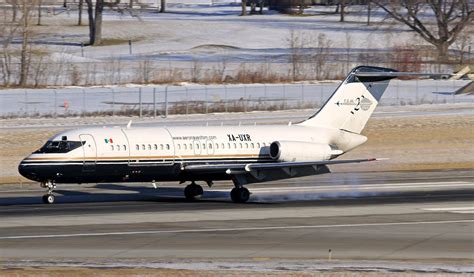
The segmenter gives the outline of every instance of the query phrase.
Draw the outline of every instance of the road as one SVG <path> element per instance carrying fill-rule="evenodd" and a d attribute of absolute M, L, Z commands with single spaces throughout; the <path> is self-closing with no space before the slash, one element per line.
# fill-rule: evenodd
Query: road
<path fill-rule="evenodd" d="M 231 184 L 226 182 L 219 183 L 206 191 L 202 199 L 194 202 L 186 202 L 182 197 L 182 187 L 166 183 L 155 190 L 148 184 L 136 184 L 124 186 L 116 184 L 82 185 L 67 185 L 57 188 L 58 204 L 46 205 L 40 203 L 41 190 L 36 187 L 7 185 L 0 188 L 0 259 L 11 262 L 33 261 L 88 261 L 94 263 L 118 263 L 124 259 L 163 261 L 173 261 L 185 259 L 215 261 L 240 261 L 260 259 L 301 259 L 322 260 L 330 258 L 335 260 L 410 261 L 464 265 L 470 272 L 474 256 L 474 173 L 470 171 L 432 172 L 340 173 L 248 186 L 253 193 L 249 204 L 234 204 L 227 198 Z"/>

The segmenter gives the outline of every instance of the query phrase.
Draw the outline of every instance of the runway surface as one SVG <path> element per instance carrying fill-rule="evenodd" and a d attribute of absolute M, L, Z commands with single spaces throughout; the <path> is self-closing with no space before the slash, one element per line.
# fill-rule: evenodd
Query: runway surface
<path fill-rule="evenodd" d="M 114 262 L 118 267 L 123 259 L 163 261 L 189 260 L 226 261 L 244 261 L 250 259 L 314 259 L 392 261 L 413 261 L 461 265 L 469 267 L 462 272 L 471 271 L 474 258 L 474 171 L 443 171 L 430 172 L 338 173 L 248 186 L 253 194 L 248 204 L 234 204 L 227 197 L 232 184 L 225 182 L 206 188 L 202 200 L 187 203 L 182 196 L 183 187 L 168 183 L 161 184 L 155 191 L 150 184 L 127 184 L 69 185 L 59 186 L 56 192 L 58 204 L 46 205 L 40 203 L 43 192 L 37 186 L 0 186 L 0 259 L 10 262 L 37 261 L 107 263 Z"/>

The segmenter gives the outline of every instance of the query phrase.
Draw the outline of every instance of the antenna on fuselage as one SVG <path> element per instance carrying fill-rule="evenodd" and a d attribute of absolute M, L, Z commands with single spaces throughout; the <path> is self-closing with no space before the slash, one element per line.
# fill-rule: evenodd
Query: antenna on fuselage
<path fill-rule="evenodd" d="M 132 120 L 130 120 L 127 125 L 127 127 L 126 125 L 127 129 L 130 129 L 132 124 Z"/>

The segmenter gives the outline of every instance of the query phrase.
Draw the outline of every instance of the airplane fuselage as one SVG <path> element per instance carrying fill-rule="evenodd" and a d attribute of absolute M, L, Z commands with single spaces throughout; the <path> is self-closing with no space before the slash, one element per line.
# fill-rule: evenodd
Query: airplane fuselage
<path fill-rule="evenodd" d="M 30 179 L 41 182 L 52 181 L 60 183 L 130 182 L 169 181 L 188 181 L 227 180 L 231 177 L 226 173 L 193 175 L 182 170 L 184 165 L 197 164 L 262 163 L 275 161 L 270 155 L 270 144 L 275 141 L 291 141 L 324 144 L 346 151 L 357 146 L 365 141 L 363 136 L 352 134 L 345 134 L 340 130 L 292 125 L 288 126 L 230 126 L 182 127 L 134 127 L 130 128 L 112 127 L 78 129 L 59 133 L 46 143 L 58 143 L 53 147 L 40 149 L 23 160 L 19 167 L 20 173 Z M 67 144 L 80 143 L 79 147 L 60 147 L 60 143 Z"/>

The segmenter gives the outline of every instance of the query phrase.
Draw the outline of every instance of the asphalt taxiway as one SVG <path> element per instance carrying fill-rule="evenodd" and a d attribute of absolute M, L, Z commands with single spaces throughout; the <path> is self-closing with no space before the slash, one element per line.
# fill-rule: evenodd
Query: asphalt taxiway
<path fill-rule="evenodd" d="M 343 259 L 433 261 L 437 262 L 471 264 L 474 259 L 474 173 L 470 171 L 433 172 L 339 173 L 250 186 L 252 196 L 248 204 L 234 204 L 227 197 L 232 184 L 224 182 L 207 189 L 201 201 L 188 202 L 182 199 L 182 188 L 172 184 L 163 184 L 156 190 L 148 184 L 132 184 L 128 185 L 104 184 L 77 186 L 65 185 L 57 188 L 58 203 L 51 205 L 40 204 L 42 192 L 35 186 L 6 185 L 0 188 L 0 258 L 5 261 L 40 259 L 68 260 L 91 258 L 103 259 L 150 258 L 162 260 L 183 259 L 244 259 L 248 258 L 317 259 Z"/>

